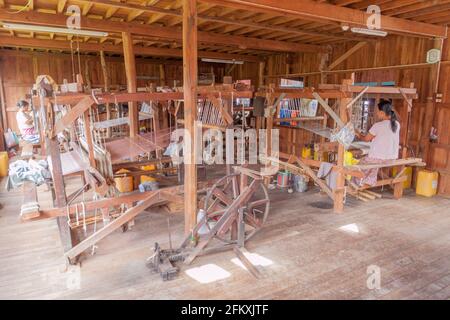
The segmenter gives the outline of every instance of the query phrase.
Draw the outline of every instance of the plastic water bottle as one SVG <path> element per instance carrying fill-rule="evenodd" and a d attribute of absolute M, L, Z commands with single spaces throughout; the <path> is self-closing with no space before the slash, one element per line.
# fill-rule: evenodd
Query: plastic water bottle
<path fill-rule="evenodd" d="M 203 221 L 205 221 L 206 212 L 202 209 L 201 208 L 198 212 L 197 217 L 197 223 L 199 223 Z M 204 235 L 209 233 L 209 229 L 206 224 L 209 222 L 205 222 L 201 227 L 198 232 L 199 235 Z"/>

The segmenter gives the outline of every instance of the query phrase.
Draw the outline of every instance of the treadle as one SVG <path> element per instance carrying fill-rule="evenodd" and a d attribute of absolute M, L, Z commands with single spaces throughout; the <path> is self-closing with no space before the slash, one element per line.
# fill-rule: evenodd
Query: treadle
<path fill-rule="evenodd" d="M 181 255 L 179 250 L 161 250 L 161 249 L 158 243 L 155 243 L 154 252 L 152 256 L 147 259 L 146 265 L 150 269 L 155 273 L 159 273 L 164 281 L 169 281 L 174 279 L 178 275 L 180 268 L 174 265 L 175 262 L 181 261 L 185 258 Z"/>

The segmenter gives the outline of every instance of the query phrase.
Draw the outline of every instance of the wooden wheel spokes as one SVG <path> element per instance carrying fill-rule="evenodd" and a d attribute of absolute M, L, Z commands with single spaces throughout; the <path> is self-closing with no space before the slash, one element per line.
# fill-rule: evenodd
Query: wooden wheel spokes
<path fill-rule="evenodd" d="M 238 195 L 235 191 L 234 185 L 235 185 L 236 176 L 228 176 L 216 183 L 210 191 L 206 199 L 210 199 L 213 201 L 206 201 L 205 205 L 211 204 L 205 207 L 207 213 L 211 212 L 215 210 L 219 204 L 226 206 L 229 206 Z"/>
<path fill-rule="evenodd" d="M 233 198 L 230 197 L 221 190 L 219 189 L 214 189 L 212 193 L 216 198 L 217 199 L 224 203 L 224 204 L 228 206 L 232 204 L 233 202 Z"/>
<path fill-rule="evenodd" d="M 205 199 L 206 225 L 210 231 L 213 229 L 215 224 L 221 221 L 221 225 L 214 237 L 225 243 L 236 243 L 236 232 L 231 231 L 238 229 L 239 212 L 242 212 L 243 230 L 243 235 L 245 241 L 252 237 L 263 226 L 268 214 L 270 203 L 267 191 L 261 180 L 242 174 L 232 174 L 221 179 L 210 189 Z M 245 193 L 247 194 L 245 203 L 244 200 L 238 207 L 234 208 L 235 211 L 224 220 L 221 220 L 223 216 L 238 198 Z M 247 189 L 251 187 L 251 190 Z"/>
<path fill-rule="evenodd" d="M 261 207 L 266 205 L 270 202 L 269 199 L 264 198 L 264 199 L 254 201 L 248 204 L 247 209 L 248 212 L 250 213 L 254 212 L 252 211 Z"/>
<path fill-rule="evenodd" d="M 262 226 L 262 221 L 254 216 L 254 215 L 249 214 L 245 214 L 244 217 L 245 224 L 253 228 L 254 229 L 260 229 Z"/>

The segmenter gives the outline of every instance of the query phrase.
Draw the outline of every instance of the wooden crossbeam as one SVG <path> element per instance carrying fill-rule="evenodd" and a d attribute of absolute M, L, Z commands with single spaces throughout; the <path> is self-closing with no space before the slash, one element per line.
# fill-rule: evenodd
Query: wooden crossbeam
<path fill-rule="evenodd" d="M 334 200 L 334 196 L 333 192 L 330 188 L 323 180 L 319 179 L 314 171 L 299 158 L 298 157 L 294 157 L 296 163 L 304 170 L 306 174 L 312 178 L 314 182 L 318 184 L 321 189 L 333 200 Z"/>
<path fill-rule="evenodd" d="M 111 208 L 119 206 L 124 203 L 132 203 L 142 201 L 156 193 L 161 193 L 161 198 L 160 203 L 175 202 L 181 200 L 180 196 L 184 198 L 183 191 L 183 186 L 177 186 L 157 190 L 159 191 L 150 191 L 142 193 L 137 192 L 112 198 L 105 198 L 100 200 L 85 202 L 84 205 L 88 213 L 95 210 L 101 210 L 107 208 Z M 76 204 L 71 204 L 73 205 L 53 208 L 51 209 L 41 209 L 39 217 L 31 219 L 22 219 L 23 221 L 49 219 L 68 216 L 66 214 L 73 215 L 76 211 Z M 204 193 L 206 188 L 211 187 L 217 180 L 211 180 L 207 182 L 198 182 L 198 193 Z"/>
<path fill-rule="evenodd" d="M 358 191 L 370 189 L 383 186 L 399 184 L 403 184 L 409 178 L 406 176 L 402 176 L 396 179 L 395 178 L 389 179 L 379 180 L 376 184 L 372 186 L 366 185 L 358 188 Z"/>
<path fill-rule="evenodd" d="M 238 247 L 236 246 L 232 248 L 234 249 L 233 250 L 236 255 L 246 268 L 254 277 L 258 279 L 261 278 L 261 274 L 260 272 L 251 262 L 245 255 L 244 251 Z"/>
<path fill-rule="evenodd" d="M 39 48 L 71 51 L 70 42 L 66 41 L 24 38 L 4 36 L 0 36 L 0 46 L 6 46 L 30 48 Z M 182 50 L 178 49 L 151 47 L 145 47 L 134 45 L 135 54 L 142 55 L 168 57 L 182 57 Z M 207 51 L 199 51 L 199 58 L 223 59 L 230 60 L 237 60 L 249 62 L 259 62 L 260 58 L 256 56 Z M 123 46 L 119 45 L 107 44 L 86 43 L 80 42 L 80 52 L 97 52 L 102 51 L 112 53 L 123 53 Z"/>
<path fill-rule="evenodd" d="M 72 125 L 75 120 L 81 116 L 94 104 L 94 100 L 90 96 L 86 96 L 73 108 L 61 119 L 56 123 L 54 133 L 53 131 L 53 136 L 55 136 L 62 132 L 67 128 Z"/>
<path fill-rule="evenodd" d="M 36 185 L 30 181 L 26 181 L 23 183 L 22 190 L 23 200 L 21 210 L 21 219 L 25 220 L 38 218 L 40 215 L 39 211 L 40 207 L 38 202 Z"/>
<path fill-rule="evenodd" d="M 328 71 L 333 70 L 339 65 L 349 58 L 352 55 L 367 44 L 367 42 L 358 42 L 356 45 L 351 48 L 341 56 L 331 63 L 326 70 Z"/>
<path fill-rule="evenodd" d="M 346 107 L 346 109 L 350 109 L 365 93 L 369 90 L 369 87 L 367 87 L 363 89 L 364 90 L 360 92 Z"/>
<path fill-rule="evenodd" d="M 416 158 L 408 158 L 410 159 L 405 159 L 393 160 L 387 161 L 381 164 L 370 164 L 358 165 L 346 166 L 347 169 L 354 170 L 368 170 L 373 169 L 386 168 L 400 166 L 425 166 L 425 164 L 422 159 Z"/>
<path fill-rule="evenodd" d="M 313 95 L 318 102 L 333 119 L 338 125 L 342 129 L 345 125 L 343 121 L 341 119 L 328 104 L 317 92 L 314 92 Z"/>
<path fill-rule="evenodd" d="M 332 200 L 334 200 L 334 196 L 333 192 L 323 180 L 319 179 L 314 171 L 309 166 L 296 156 L 292 155 L 287 163 L 273 157 L 263 157 L 269 161 L 285 168 L 289 171 L 296 173 L 305 174 L 311 178 Z M 294 161 L 299 167 L 293 164 Z"/>
<path fill-rule="evenodd" d="M 275 124 L 276 123 L 283 122 L 300 121 L 299 122 L 315 121 L 324 120 L 324 118 L 323 116 L 320 116 L 316 117 L 307 117 L 289 118 L 280 118 L 274 119 Z"/>
<path fill-rule="evenodd" d="M 224 107 L 222 100 L 212 95 L 209 95 L 208 98 L 212 103 L 214 107 L 218 109 L 221 115 L 225 122 L 226 123 L 229 125 L 233 124 L 233 118 Z"/>
<path fill-rule="evenodd" d="M 76 257 L 84 251 L 95 244 L 99 241 L 119 228 L 126 223 L 134 219 L 138 215 L 151 206 L 161 200 L 159 192 L 156 192 L 144 200 L 139 204 L 133 207 L 128 210 L 123 214 L 112 222 L 96 232 L 87 238 L 65 253 L 65 258 L 72 259 Z"/>

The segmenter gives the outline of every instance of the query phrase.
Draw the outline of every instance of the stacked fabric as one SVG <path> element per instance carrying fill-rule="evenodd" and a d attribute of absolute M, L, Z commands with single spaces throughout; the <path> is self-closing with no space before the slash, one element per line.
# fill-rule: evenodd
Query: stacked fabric
<path fill-rule="evenodd" d="M 33 182 L 38 186 L 44 184 L 47 179 L 51 179 L 51 175 L 47 161 L 43 160 L 38 161 L 31 159 L 27 162 L 28 161 L 19 160 L 9 165 L 9 175 L 6 187 L 8 191 L 22 186 L 25 181 L 29 181 Z"/>

